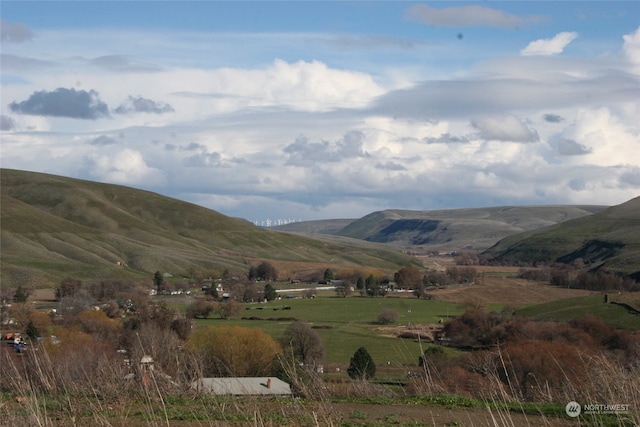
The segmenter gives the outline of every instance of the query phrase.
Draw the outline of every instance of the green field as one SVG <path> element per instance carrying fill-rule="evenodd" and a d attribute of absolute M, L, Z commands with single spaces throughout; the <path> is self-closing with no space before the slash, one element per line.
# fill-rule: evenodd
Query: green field
<path fill-rule="evenodd" d="M 241 317 L 259 317 L 265 320 L 232 319 L 224 320 L 213 318 L 196 320 L 196 327 L 207 325 L 236 325 L 248 328 L 261 328 L 276 339 L 280 338 L 291 320 L 274 320 L 280 318 L 294 318 L 306 321 L 316 328 L 323 340 L 329 365 L 348 365 L 351 357 L 359 347 L 365 347 L 369 352 L 378 366 L 387 365 L 387 361 L 393 367 L 417 364 L 421 346 L 428 345 L 417 340 L 395 338 L 381 330 L 381 325 L 376 324 L 378 314 L 385 309 L 394 310 L 398 315 L 398 319 L 393 326 L 406 326 L 410 324 L 437 324 L 439 320 L 462 314 L 461 305 L 431 300 L 420 300 L 413 298 L 324 297 L 312 299 L 285 299 L 263 304 L 246 304 Z M 291 309 L 284 310 L 285 305 Z"/>
<path fill-rule="evenodd" d="M 613 304 L 606 304 L 604 301 L 604 295 L 595 295 L 565 299 L 534 305 L 518 310 L 517 314 L 539 320 L 543 320 L 566 321 L 586 315 L 590 314 L 599 318 L 609 325 L 614 327 L 635 330 L 640 330 L 640 316 L 631 314 L 626 309 L 621 306 Z M 613 293 L 609 295 L 609 301 L 616 301 L 621 298 L 618 294 Z"/>

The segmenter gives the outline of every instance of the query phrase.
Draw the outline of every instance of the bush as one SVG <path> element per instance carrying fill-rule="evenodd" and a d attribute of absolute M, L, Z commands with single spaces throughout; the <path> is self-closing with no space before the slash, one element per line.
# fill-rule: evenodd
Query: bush
<path fill-rule="evenodd" d="M 398 313 L 393 310 L 386 308 L 388 309 L 384 309 L 379 315 L 378 314 L 377 321 L 379 324 L 386 325 L 394 323 L 398 318 Z"/>

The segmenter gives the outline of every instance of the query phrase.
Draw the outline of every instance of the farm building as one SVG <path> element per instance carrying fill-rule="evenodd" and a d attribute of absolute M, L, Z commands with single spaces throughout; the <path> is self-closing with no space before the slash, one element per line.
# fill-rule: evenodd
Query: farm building
<path fill-rule="evenodd" d="M 258 395 L 271 396 L 284 396 L 292 394 L 291 389 L 289 384 L 277 378 L 269 377 L 231 377 L 229 378 L 202 378 L 192 383 L 192 388 L 198 391 L 210 393 L 217 395 L 231 395 L 254 396 Z"/>

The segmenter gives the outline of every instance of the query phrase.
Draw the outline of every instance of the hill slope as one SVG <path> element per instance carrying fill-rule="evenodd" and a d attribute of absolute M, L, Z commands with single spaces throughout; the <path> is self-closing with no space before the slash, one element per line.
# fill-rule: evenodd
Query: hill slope
<path fill-rule="evenodd" d="M 524 206 L 520 207 L 499 207 L 422 211 L 390 210 L 375 212 L 351 223 L 336 234 L 376 242 L 387 243 L 406 248 L 419 246 L 427 249 L 448 250 L 456 250 L 464 248 L 483 249 L 489 248 L 501 239 L 507 236 L 552 225 L 571 219 L 589 215 L 604 210 L 604 206 Z"/>
<path fill-rule="evenodd" d="M 119 186 L 23 171 L 0 169 L 1 201 L 1 264 L 2 284 L 10 286 L 20 284 L 39 286 L 49 283 L 58 284 L 63 277 L 100 278 L 127 275 L 135 277 L 146 276 L 157 270 L 183 275 L 193 270 L 220 270 L 227 268 L 242 275 L 255 260 L 271 260 L 290 263 L 326 263 L 332 265 L 354 265 L 393 269 L 411 262 L 411 258 L 381 248 L 323 242 L 299 236 L 261 229 L 246 221 L 227 217 L 215 211 L 150 192 Z"/>
<path fill-rule="evenodd" d="M 509 262 L 522 261 L 530 263 L 541 262 L 557 262 L 570 263 L 579 258 L 593 269 L 602 268 L 623 273 L 640 279 L 640 196 L 622 204 L 611 207 L 599 213 L 565 222 L 552 226 L 505 238 L 487 251 L 488 254 Z"/>

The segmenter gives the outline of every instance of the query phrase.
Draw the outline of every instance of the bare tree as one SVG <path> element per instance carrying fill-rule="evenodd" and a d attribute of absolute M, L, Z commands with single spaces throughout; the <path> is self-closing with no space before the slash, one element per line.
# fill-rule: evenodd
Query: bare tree
<path fill-rule="evenodd" d="M 317 332 L 307 323 L 302 321 L 296 321 L 288 326 L 281 341 L 282 345 L 286 352 L 291 352 L 298 362 L 303 363 L 307 371 L 314 372 L 324 363 L 326 355 L 324 346 L 321 338 Z"/>

